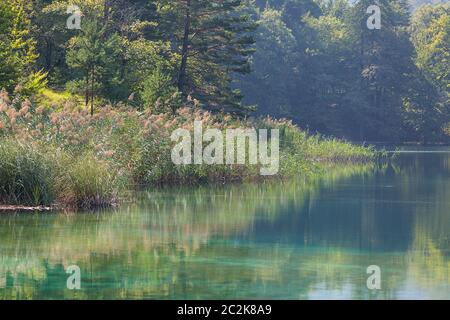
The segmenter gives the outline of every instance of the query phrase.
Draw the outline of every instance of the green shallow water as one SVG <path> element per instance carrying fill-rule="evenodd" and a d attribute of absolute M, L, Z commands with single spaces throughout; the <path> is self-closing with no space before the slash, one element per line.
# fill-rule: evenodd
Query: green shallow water
<path fill-rule="evenodd" d="M 133 202 L 115 210 L 100 213 L 64 214 L 9 214 L 0 216 L 0 299 L 450 299 L 450 147 L 436 150 L 418 149 L 438 152 L 403 152 L 394 164 L 378 168 L 370 166 L 354 166 L 328 170 L 324 177 L 310 181 L 296 180 L 255 185 L 192 187 L 144 192 Z M 81 290 L 67 290 L 65 269 L 72 265 L 80 266 L 81 273 Z M 381 268 L 381 290 L 368 290 L 366 268 L 374 264 Z"/>

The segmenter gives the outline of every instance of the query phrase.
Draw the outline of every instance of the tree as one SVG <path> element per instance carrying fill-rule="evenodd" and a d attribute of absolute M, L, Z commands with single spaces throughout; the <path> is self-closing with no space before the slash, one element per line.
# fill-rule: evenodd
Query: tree
<path fill-rule="evenodd" d="M 9 3 L 5 2 L 0 2 L 0 59 L 2 62 L 0 65 L 0 88 L 6 88 L 11 90 L 11 88 L 17 80 L 18 76 L 18 69 L 17 62 L 14 58 L 13 50 L 11 44 L 11 40 L 9 36 L 13 27 L 12 20 L 13 22 L 14 16 L 13 7 Z"/>
<path fill-rule="evenodd" d="M 36 43 L 30 34 L 31 26 L 29 16 L 29 11 L 30 7 L 28 2 L 23 0 L 0 1 L 0 57 L 2 62 L 0 65 L 0 88 L 5 88 L 10 92 L 19 84 L 21 94 L 30 95 L 40 90 L 45 84 L 45 80 L 46 74 L 41 71 L 35 71 L 35 62 L 38 57 L 35 49 Z"/>
<path fill-rule="evenodd" d="M 418 8 L 423 5 L 430 4 L 443 4 L 448 0 L 409 0 L 410 5 L 415 9 Z"/>
<path fill-rule="evenodd" d="M 245 75 L 241 77 L 241 88 L 245 95 L 244 101 L 251 105 L 258 105 L 258 114 L 271 114 L 277 116 L 287 116 L 289 103 L 289 82 L 289 77 L 293 77 L 293 73 L 294 63 L 293 58 L 296 45 L 296 40 L 281 18 L 281 13 L 272 9 L 267 9 L 262 12 L 258 23 L 258 29 L 255 37 L 257 46 L 256 51 L 251 61 L 253 72 L 249 75 Z"/>
<path fill-rule="evenodd" d="M 417 53 L 417 57 L 416 61 L 418 66 L 426 75 L 429 80 L 433 83 L 450 99 L 450 14 L 450 4 L 438 6 L 424 6 L 417 10 L 413 17 L 411 26 L 412 32 L 412 40 L 415 46 Z"/>
<path fill-rule="evenodd" d="M 422 6 L 417 10 L 412 18 L 411 25 L 411 38 L 416 50 L 416 63 L 422 74 L 432 85 L 428 92 L 434 92 L 434 98 L 435 102 L 433 107 L 436 111 L 433 115 L 426 114 L 422 123 L 433 121 L 438 126 L 445 129 L 450 127 L 450 123 L 448 120 L 450 117 L 450 26 L 450 4 L 433 6 L 429 5 Z M 436 135 L 442 134 L 442 132 L 437 132 Z"/>
<path fill-rule="evenodd" d="M 74 82 L 74 86 L 79 89 L 84 91 L 86 107 L 90 104 L 91 116 L 94 112 L 94 102 L 96 96 L 106 97 L 108 88 L 121 81 L 120 77 L 118 77 L 118 70 L 117 63 L 121 48 L 120 43 L 120 39 L 116 33 L 112 34 L 107 33 L 108 29 L 107 24 L 102 25 L 102 22 L 97 17 L 93 16 L 89 19 L 84 19 L 83 27 L 80 31 L 80 35 L 73 37 L 70 41 L 67 56 L 67 62 L 68 66 L 79 72 L 80 77 Z"/>
<path fill-rule="evenodd" d="M 406 139 L 428 141 L 439 136 L 442 111 L 436 100 L 437 92 L 414 63 L 414 47 L 411 42 L 408 28 L 410 9 L 407 2 L 402 0 L 389 1 L 385 0 L 375 1 L 381 8 L 382 25 L 380 30 L 370 30 L 367 26 L 367 9 L 374 1 L 360 0 L 352 4 L 345 0 L 323 0 L 316 3 L 305 0 L 272 0 L 258 2 L 257 12 L 259 28 L 256 34 L 256 52 L 252 60 L 253 73 L 242 80 L 242 88 L 246 95 L 245 102 L 258 105 L 258 114 L 288 117 L 303 127 L 326 134 L 339 136 L 357 140 L 397 141 Z M 432 62 L 426 69 L 434 68 L 439 64 Z"/>
<path fill-rule="evenodd" d="M 86 103 L 93 103 L 92 92 L 99 98 L 113 102 L 126 101 L 137 107 L 148 107 L 154 103 L 154 96 L 157 92 L 149 94 L 158 85 L 150 83 L 159 74 L 164 78 L 173 77 L 176 63 L 176 54 L 172 52 L 169 42 L 162 39 L 155 2 L 150 0 L 82 0 L 74 1 L 64 0 L 56 1 L 40 0 L 42 9 L 35 19 L 39 32 L 38 42 L 43 58 L 40 62 L 50 74 L 53 87 L 68 86 L 70 90 L 83 93 Z M 67 8 L 70 3 L 78 6 L 82 14 L 81 30 L 70 30 L 66 29 Z M 167 88 L 160 88 L 160 92 L 170 94 L 174 86 L 171 82 Z M 132 101 L 127 98 L 133 97 Z"/>
<path fill-rule="evenodd" d="M 367 20 L 369 16 L 366 12 L 370 5 L 374 5 L 373 1 L 367 0 L 360 0 L 353 8 L 349 17 L 352 28 L 352 34 L 355 48 L 359 48 L 355 58 L 360 67 L 360 91 L 365 102 L 362 111 L 367 114 L 368 122 L 360 124 L 361 137 L 379 140 L 398 140 L 403 138 L 405 133 L 402 121 L 403 98 L 407 93 L 409 80 L 414 72 L 414 64 L 412 60 L 413 48 L 407 30 L 409 15 L 409 8 L 406 2 L 402 0 L 381 0 L 374 2 L 380 7 L 382 23 L 381 30 L 370 30 L 367 26 Z"/>
<path fill-rule="evenodd" d="M 175 82 L 178 89 L 185 98 L 190 95 L 199 100 L 209 109 L 218 110 L 227 110 L 231 112 L 242 112 L 244 109 L 241 103 L 241 93 L 232 87 L 232 74 L 244 74 L 249 72 L 249 57 L 254 51 L 252 47 L 254 42 L 251 32 L 256 28 L 249 16 L 242 11 L 242 1 L 238 0 L 178 0 L 176 1 L 161 1 L 160 12 L 162 19 L 161 27 L 179 55 L 179 62 Z"/>

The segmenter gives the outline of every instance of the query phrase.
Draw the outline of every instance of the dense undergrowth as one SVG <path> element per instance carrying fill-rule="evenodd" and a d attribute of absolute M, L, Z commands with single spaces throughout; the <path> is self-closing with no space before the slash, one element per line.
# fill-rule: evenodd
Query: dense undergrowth
<path fill-rule="evenodd" d="M 174 165 L 171 159 L 172 142 L 170 136 L 175 129 L 182 128 L 193 130 L 194 121 L 202 121 L 204 127 L 223 130 L 236 127 L 275 128 L 280 129 L 280 169 L 277 177 L 281 178 L 296 175 L 312 175 L 320 169 L 322 163 L 357 162 L 374 161 L 378 155 L 373 149 L 355 145 L 342 141 L 307 134 L 287 120 L 275 120 L 270 118 L 247 120 L 237 119 L 225 114 L 212 114 L 191 106 L 179 108 L 174 116 L 171 112 L 154 114 L 150 108 L 142 111 L 124 106 L 102 107 L 92 117 L 86 109 L 70 103 L 57 107 L 36 106 L 27 101 L 11 100 L 5 92 L 0 92 L 0 203 L 27 205 L 56 205 L 60 207 L 89 208 L 109 206 L 116 203 L 123 191 L 143 186 L 179 183 L 228 182 L 261 179 L 258 165 Z"/>

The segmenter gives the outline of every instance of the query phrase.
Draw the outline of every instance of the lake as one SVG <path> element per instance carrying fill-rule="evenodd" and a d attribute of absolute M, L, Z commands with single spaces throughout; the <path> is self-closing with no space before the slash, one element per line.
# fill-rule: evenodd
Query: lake
<path fill-rule="evenodd" d="M 331 168 L 319 178 L 312 179 L 294 178 L 289 181 L 225 186 L 170 188 L 139 193 L 135 200 L 116 209 L 99 213 L 57 214 L 1 214 L 0 219 L 0 299 L 450 299 L 450 148 L 410 148 L 403 151 L 393 163 L 381 166 L 365 165 Z M 68 290 L 66 270 L 70 266 L 80 267 L 81 290 Z M 370 290 L 367 285 L 369 265 L 380 267 L 381 289 Z"/>

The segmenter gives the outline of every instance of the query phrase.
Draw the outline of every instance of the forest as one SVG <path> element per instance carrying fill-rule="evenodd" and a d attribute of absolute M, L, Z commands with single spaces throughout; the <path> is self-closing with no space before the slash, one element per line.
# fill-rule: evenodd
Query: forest
<path fill-rule="evenodd" d="M 142 110 L 150 106 L 158 112 L 174 111 L 189 99 L 201 108 L 216 113 L 229 113 L 238 117 L 267 116 L 290 119 L 302 128 L 310 132 L 357 141 L 443 143 L 448 142 L 450 133 L 449 90 L 450 5 L 444 1 L 368 0 L 351 1 L 343 0 L 96 0 L 71 1 L 60 0 L 0 0 L 0 87 L 10 93 L 49 105 L 74 98 L 94 111 L 104 105 L 126 105 Z M 381 7 L 381 29 L 371 30 L 365 24 L 370 15 L 365 11 L 372 3 Z"/>

